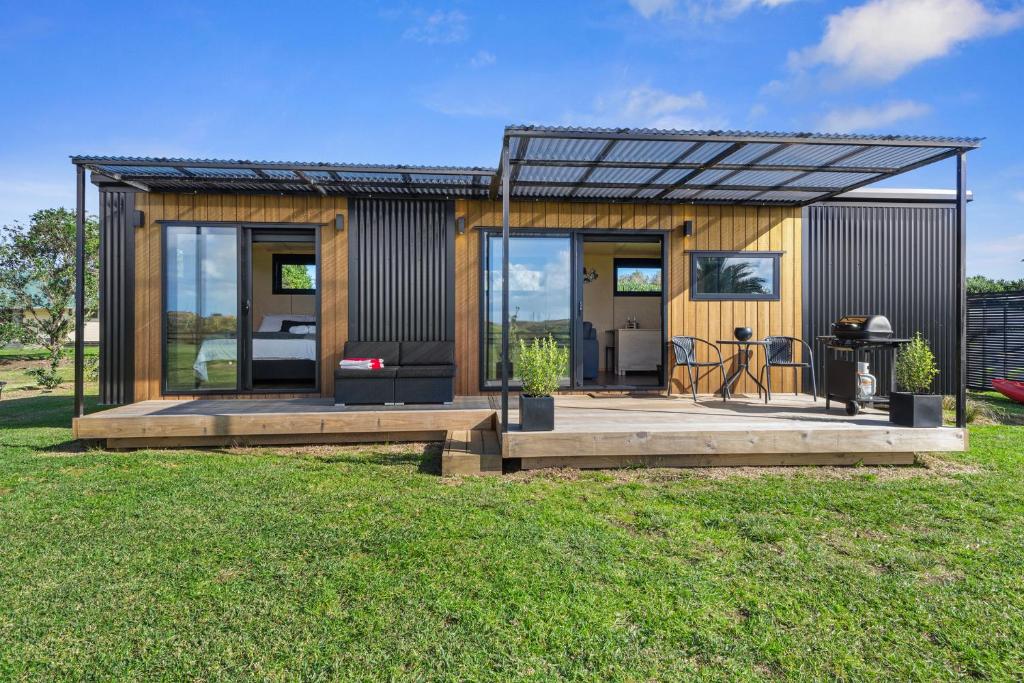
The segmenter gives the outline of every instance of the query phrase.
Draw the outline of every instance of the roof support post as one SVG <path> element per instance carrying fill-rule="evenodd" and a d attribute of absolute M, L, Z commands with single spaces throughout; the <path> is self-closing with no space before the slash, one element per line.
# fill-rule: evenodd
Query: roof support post
<path fill-rule="evenodd" d="M 966 150 L 961 149 L 956 156 L 956 250 L 955 260 L 957 340 L 956 369 L 956 426 L 963 429 L 966 425 L 966 346 L 966 324 L 967 310 L 966 287 L 966 215 L 967 195 L 966 174 L 967 176 Z"/>
<path fill-rule="evenodd" d="M 75 332 L 74 355 L 74 417 L 82 417 L 84 413 L 84 339 L 85 317 L 85 194 L 86 190 L 85 167 L 76 164 L 76 245 L 75 268 Z"/>
<path fill-rule="evenodd" d="M 504 140 L 501 158 L 502 228 L 502 298 L 501 379 L 501 429 L 502 433 L 508 432 L 509 394 L 509 310 L 510 306 L 509 287 L 510 214 L 510 171 L 508 138 Z"/>

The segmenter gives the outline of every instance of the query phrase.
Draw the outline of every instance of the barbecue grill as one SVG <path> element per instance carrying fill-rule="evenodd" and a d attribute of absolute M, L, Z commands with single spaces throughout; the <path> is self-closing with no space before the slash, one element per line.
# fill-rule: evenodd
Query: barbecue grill
<path fill-rule="evenodd" d="M 863 407 L 888 408 L 888 396 L 875 395 L 865 400 L 858 396 L 858 362 L 864 362 L 863 355 L 870 355 L 873 363 L 875 351 L 894 352 L 903 344 L 910 343 L 910 339 L 894 337 L 891 322 L 883 315 L 846 315 L 831 324 L 832 334 L 817 337 L 825 346 L 824 378 L 825 408 L 829 409 L 832 400 L 844 403 L 848 414 L 855 417 Z M 840 359 L 837 355 L 846 356 Z M 891 385 L 890 390 L 896 389 Z"/>

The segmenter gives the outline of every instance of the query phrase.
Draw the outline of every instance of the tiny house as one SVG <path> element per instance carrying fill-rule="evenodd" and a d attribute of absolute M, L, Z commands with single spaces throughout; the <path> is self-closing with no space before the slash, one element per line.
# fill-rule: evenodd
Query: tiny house
<path fill-rule="evenodd" d="M 276 401 L 334 397 L 335 372 L 348 341 L 452 342 L 455 396 L 505 399 L 502 425 L 507 428 L 507 396 L 517 388 L 515 341 L 550 335 L 571 351 L 561 384 L 565 393 L 593 395 L 629 392 L 689 393 L 687 374 L 673 362 L 670 339 L 682 335 L 713 341 L 732 339 L 735 327 L 750 327 L 757 336 L 807 337 L 828 332 L 807 327 L 815 292 L 807 291 L 817 264 L 809 250 L 808 206 L 899 206 L 906 221 L 919 209 L 938 210 L 951 221 L 941 238 L 950 263 L 943 290 L 955 301 L 963 280 L 956 270 L 966 191 L 959 191 L 919 206 L 906 196 L 881 200 L 858 189 L 942 159 L 962 159 L 980 140 L 955 138 L 553 128 L 528 126 L 506 128 L 497 169 L 74 156 L 83 197 L 86 171 L 99 191 L 101 226 L 101 403 L 118 405 L 157 400 L 239 399 Z M 770 369 L 777 392 L 805 392 L 801 374 Z M 722 377 L 703 372 L 696 381 L 698 395 L 720 392 Z M 737 394 L 756 392 L 753 379 L 743 376 L 732 389 Z"/>

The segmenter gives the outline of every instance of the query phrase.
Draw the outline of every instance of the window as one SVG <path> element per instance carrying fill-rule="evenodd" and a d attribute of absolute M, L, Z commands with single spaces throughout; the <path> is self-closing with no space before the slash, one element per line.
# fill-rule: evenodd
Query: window
<path fill-rule="evenodd" d="M 510 356 L 509 375 L 513 386 L 520 386 L 519 341 L 529 343 L 535 339 L 551 336 L 561 345 L 568 347 L 571 339 L 572 295 L 570 268 L 571 238 L 566 235 L 540 235 L 519 233 L 510 237 L 509 266 L 509 320 Z M 483 307 L 484 325 L 481 337 L 483 370 L 481 374 L 483 389 L 499 387 L 502 374 L 501 351 L 502 325 L 502 241 L 500 233 L 487 233 L 483 242 L 484 254 Z M 569 386 L 570 368 L 565 366 L 560 382 L 562 386 Z"/>
<path fill-rule="evenodd" d="M 315 254 L 310 254 L 274 254 L 272 259 L 273 271 L 273 294 L 278 295 L 305 294 L 316 294 L 316 261 Z"/>
<path fill-rule="evenodd" d="M 691 300 L 779 300 L 779 267 L 781 252 L 742 252 L 696 251 L 691 253 Z"/>
<path fill-rule="evenodd" d="M 662 292 L 662 265 L 660 259 L 640 258 L 614 258 L 615 296 L 660 296 Z"/>

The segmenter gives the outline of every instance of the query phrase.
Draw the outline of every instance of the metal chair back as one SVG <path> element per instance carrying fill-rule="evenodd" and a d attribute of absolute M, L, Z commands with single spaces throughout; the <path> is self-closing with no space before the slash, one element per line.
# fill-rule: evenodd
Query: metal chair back
<path fill-rule="evenodd" d="M 673 336 L 672 341 L 673 349 L 677 365 L 691 365 L 696 362 L 695 351 L 696 344 L 694 337 L 684 336 Z"/>
<path fill-rule="evenodd" d="M 766 356 L 769 360 L 769 364 L 793 363 L 793 340 L 789 337 L 778 337 L 770 336 L 765 339 L 766 344 L 765 349 Z"/>

